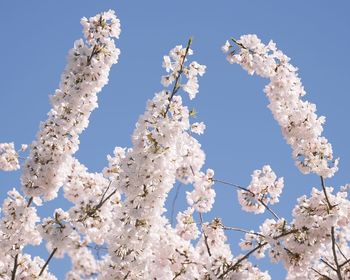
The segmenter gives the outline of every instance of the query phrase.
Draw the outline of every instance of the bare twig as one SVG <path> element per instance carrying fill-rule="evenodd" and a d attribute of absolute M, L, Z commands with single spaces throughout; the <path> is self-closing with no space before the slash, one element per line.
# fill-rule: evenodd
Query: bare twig
<path fill-rule="evenodd" d="M 33 197 L 30 197 L 27 204 L 27 207 L 31 207 L 30 206 L 33 200 Z"/>
<path fill-rule="evenodd" d="M 42 276 L 42 275 L 46 268 L 49 263 L 56 252 L 58 248 L 54 248 L 50 255 L 46 261 L 39 274 L 39 277 Z"/>
<path fill-rule="evenodd" d="M 259 233 L 255 232 L 254 232 L 240 228 L 236 227 L 233 227 L 223 226 L 223 229 L 226 230 L 232 230 L 234 231 L 241 232 L 253 235 L 259 236 L 265 238 L 265 236 Z"/>

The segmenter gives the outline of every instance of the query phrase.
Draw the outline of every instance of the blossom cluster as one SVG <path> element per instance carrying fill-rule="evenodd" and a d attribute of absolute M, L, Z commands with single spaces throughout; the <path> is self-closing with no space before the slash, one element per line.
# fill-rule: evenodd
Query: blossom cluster
<path fill-rule="evenodd" d="M 0 143 L 0 170 L 9 171 L 11 171 L 16 170 L 20 168 L 18 159 L 18 155 L 14 148 L 14 144 L 13 142 L 11 143 Z"/>
<path fill-rule="evenodd" d="M 167 87 L 175 81 L 175 91 L 180 85 L 178 82 L 181 74 L 184 74 L 187 79 L 187 82 L 181 85 L 184 91 L 188 93 L 190 99 L 195 98 L 199 88 L 198 81 L 198 75 L 202 77 L 205 72 L 206 66 L 200 64 L 195 61 L 191 62 L 188 66 L 184 67 L 184 63 L 185 63 L 187 59 L 186 57 L 193 54 L 193 51 L 189 48 L 191 40 L 190 38 L 189 46 L 186 48 L 184 48 L 180 45 L 177 46 L 168 53 L 170 54 L 163 57 L 163 66 L 169 74 L 162 77 L 161 82 L 163 86 Z"/>
<path fill-rule="evenodd" d="M 293 148 L 293 156 L 296 160 L 296 163 L 301 172 L 306 173 L 312 172 L 324 177 L 331 177 L 338 169 L 338 159 L 333 158 L 332 146 L 325 137 L 321 136 L 323 129 L 322 125 L 325 121 L 325 117 L 316 115 L 316 105 L 301 99 L 305 94 L 305 90 L 297 73 L 298 69 L 288 62 L 291 59 L 276 48 L 276 44 L 271 40 L 266 46 L 261 41 L 256 35 L 249 34 L 241 36 L 239 40 L 232 39 L 233 43 L 238 46 L 238 50 L 232 50 L 233 46 L 227 41 L 222 49 L 227 55 L 227 60 L 231 63 L 236 63 L 242 66 L 251 76 L 255 73 L 260 76 L 269 79 L 270 83 L 265 87 L 264 91 L 270 102 L 268 106 L 277 121 L 281 127 L 283 135 L 287 142 Z"/>
<path fill-rule="evenodd" d="M 97 94 L 108 81 L 109 70 L 113 64 L 117 63 L 119 52 L 114 43 L 113 37 L 118 38 L 120 31 L 120 24 L 113 11 L 107 11 L 89 19 L 83 18 L 82 21 L 86 42 L 82 39 L 78 40 L 74 43 L 74 48 L 69 51 L 68 64 L 62 75 L 59 88 L 51 98 L 52 109 L 48 112 L 48 119 L 42 123 L 36 139 L 30 146 L 30 154 L 24 165 L 23 173 L 21 179 L 24 192 L 29 196 L 43 196 L 48 200 L 57 196 L 57 191 L 63 184 L 69 172 L 70 157 L 78 150 L 79 142 L 79 135 L 88 125 L 90 113 L 97 107 Z"/>
<path fill-rule="evenodd" d="M 240 189 L 237 191 L 238 195 L 238 199 L 242 209 L 248 212 L 259 213 L 263 213 L 266 209 L 267 204 L 274 204 L 279 202 L 279 197 L 282 191 L 284 184 L 284 178 L 278 178 L 269 165 L 265 165 L 261 170 L 255 170 L 252 175 L 252 179 L 249 186 L 245 189 Z"/>

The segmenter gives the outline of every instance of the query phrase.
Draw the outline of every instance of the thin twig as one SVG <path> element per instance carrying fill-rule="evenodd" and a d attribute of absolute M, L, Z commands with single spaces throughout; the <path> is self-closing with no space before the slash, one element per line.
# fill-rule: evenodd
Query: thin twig
<path fill-rule="evenodd" d="M 337 242 L 336 245 L 338 250 L 345 260 L 347 260 L 347 258 L 343 252 L 342 251 L 339 245 L 338 244 Z"/>
<path fill-rule="evenodd" d="M 342 267 L 348 263 L 350 262 L 350 258 L 348 259 L 339 266 Z"/>
<path fill-rule="evenodd" d="M 221 274 L 218 278 L 221 279 L 231 271 L 233 271 L 238 267 L 240 263 L 246 259 L 252 254 L 256 251 L 268 244 L 269 243 L 265 242 L 258 245 L 258 246 L 253 249 L 236 261 L 236 263 L 228 267 L 226 271 Z"/>
<path fill-rule="evenodd" d="M 241 186 L 224 181 L 223 180 L 213 179 L 214 182 L 216 182 L 231 186 L 232 186 L 239 189 L 243 191 L 245 191 L 249 193 L 253 196 L 255 197 L 256 196 L 255 193 L 254 193 L 248 189 Z M 265 208 L 265 209 L 271 213 L 274 218 L 278 220 L 280 219 L 278 215 L 269 207 L 260 199 L 257 199 L 257 201 L 261 203 Z"/>
<path fill-rule="evenodd" d="M 331 278 L 325 275 L 320 273 L 320 272 L 313 268 L 311 268 L 312 270 L 321 276 L 325 278 L 325 280 L 333 280 Z"/>
<path fill-rule="evenodd" d="M 240 228 L 236 227 L 233 227 L 223 226 L 223 229 L 226 230 L 232 230 L 234 231 L 241 232 L 253 235 L 259 236 L 265 238 L 265 236 L 259 233 L 255 232 L 254 232 Z"/>
<path fill-rule="evenodd" d="M 279 216 L 269 207 L 260 199 L 257 200 L 274 216 L 276 220 L 280 220 Z"/>
<path fill-rule="evenodd" d="M 238 185 L 231 183 L 221 180 L 217 179 L 213 179 L 214 182 L 216 182 L 231 186 L 235 187 L 244 191 L 248 192 L 253 195 L 256 195 L 253 192 L 245 188 L 240 186 L 241 185 Z"/>
<path fill-rule="evenodd" d="M 46 268 L 49 263 L 56 252 L 58 248 L 54 248 L 50 255 L 46 261 L 39 274 L 39 277 L 42 276 L 42 275 Z"/>
<path fill-rule="evenodd" d="M 188 41 L 186 48 L 185 53 L 183 57 L 182 61 L 180 65 L 180 69 L 176 78 L 175 82 L 171 95 L 168 100 L 169 100 L 166 110 L 164 114 L 164 118 L 168 112 L 169 111 L 171 102 L 175 94 L 176 94 L 180 87 L 179 84 L 180 78 L 183 71 L 183 68 L 185 60 L 189 50 L 192 43 L 192 39 L 191 37 Z"/>

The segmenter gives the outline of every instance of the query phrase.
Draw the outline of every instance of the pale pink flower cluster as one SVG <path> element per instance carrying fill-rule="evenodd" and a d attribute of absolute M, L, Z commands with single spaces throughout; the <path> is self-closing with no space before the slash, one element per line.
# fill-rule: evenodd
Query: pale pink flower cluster
<path fill-rule="evenodd" d="M 107 82 L 109 69 L 117 61 L 119 50 L 115 48 L 112 37 L 119 37 L 120 25 L 112 10 L 81 21 L 87 41 L 78 40 L 70 52 L 68 65 L 62 76 L 60 87 L 52 98 L 52 109 L 32 145 L 22 176 L 23 190 L 30 197 L 28 201 L 15 190 L 10 191 L 3 205 L 0 223 L 0 279 L 57 279 L 45 268 L 52 257 L 70 256 L 72 266 L 65 278 L 69 280 L 149 279 L 204 280 L 210 279 L 271 280 L 270 275 L 250 262 L 249 257 L 263 258 L 267 252 L 272 262 L 282 262 L 287 270 L 287 280 L 314 279 L 350 279 L 350 202 L 347 197 L 350 184 L 345 185 L 336 193 L 322 181 L 322 192 L 313 187 L 310 197 L 302 196 L 293 210 L 293 219 L 289 224 L 286 219 L 278 217 L 269 206 L 278 202 L 284 185 L 283 178 L 278 178 L 269 165 L 253 172 L 248 188 L 239 187 L 238 198 L 243 210 L 255 213 L 270 212 L 275 219 L 266 219 L 257 232 L 225 226 L 218 217 L 207 223 L 202 216 L 213 208 L 216 193 L 213 187 L 214 182 L 225 182 L 214 178 L 213 169 L 202 172 L 206 156 L 194 134 L 202 134 L 206 128 L 203 122 L 189 122 L 192 114 L 184 104 L 178 90 L 186 91 L 192 100 L 198 92 L 198 77 L 204 74 L 206 67 L 195 62 L 188 62 L 186 57 L 192 54 L 191 39 L 187 47 L 177 46 L 163 60 L 163 66 L 169 74 L 161 78 L 165 88 L 174 83 L 173 91 L 163 90 L 147 102 L 146 111 L 139 119 L 132 135 L 132 148 L 115 148 L 112 155 L 107 156 L 108 166 L 98 173 L 92 173 L 73 156 L 79 146 L 79 134 L 87 127 L 90 114 L 97 105 L 96 95 Z M 270 42 L 266 47 L 255 35 L 246 35 L 234 43 L 241 49 L 238 53 L 230 52 L 232 46 L 227 42 L 223 48 L 231 62 L 237 62 L 251 74 L 256 73 L 271 80 L 265 91 L 270 100 L 270 107 L 295 155 L 303 172 L 314 172 L 324 177 L 333 175 L 337 168 L 337 161 L 331 167 L 332 153 L 330 144 L 321 135 L 324 118 L 316 116 L 314 105 L 300 99 L 304 92 L 295 68 L 288 63 L 289 59 Z M 177 214 L 177 224 L 173 228 L 165 216 L 165 203 L 169 193 L 177 182 L 193 186 L 192 190 L 186 192 L 188 208 Z M 68 210 L 56 209 L 51 217 L 40 220 L 32 204 L 41 205 L 40 195 L 47 199 L 53 199 L 62 184 L 65 198 L 72 204 Z M 0 144 L 0 165 L 4 171 L 18 168 L 18 156 L 13 143 Z M 246 234 L 239 245 L 247 254 L 233 255 L 224 230 L 237 230 Z M 47 261 L 21 253 L 25 245 L 38 245 L 44 239 L 50 255 Z M 183 77 L 187 79 L 186 83 L 180 84 Z M 27 148 L 22 144 L 22 152 Z"/>
<path fill-rule="evenodd" d="M 71 224 L 79 233 L 84 235 L 87 242 L 93 242 L 96 244 L 101 245 L 105 242 L 106 234 L 113 228 L 113 217 L 118 208 L 120 200 L 120 195 L 118 192 L 112 193 L 110 181 L 104 177 L 99 173 L 88 173 L 86 167 L 74 159 L 74 163 L 72 164 L 71 175 L 69 175 L 64 186 L 64 196 L 75 205 L 68 210 Z M 118 168 L 115 161 L 109 170 L 114 170 L 114 175 Z M 108 195 L 109 199 L 104 202 Z"/>
<path fill-rule="evenodd" d="M 326 187 L 327 199 L 324 193 L 313 187 L 310 198 L 303 196 L 298 199 L 298 203 L 293 211 L 293 220 L 290 224 L 284 219 L 275 220 L 271 219 L 266 219 L 260 227 L 260 231 L 257 233 L 251 232 L 246 234 L 244 240 L 239 244 L 243 250 L 251 250 L 263 244 L 260 249 L 255 251 L 254 255 L 259 258 L 263 257 L 267 249 L 272 262 L 282 261 L 288 273 L 287 279 L 305 279 L 306 275 L 311 279 L 318 279 L 320 274 L 329 276 L 331 280 L 337 277 L 333 269 L 329 270 L 329 265 L 336 267 L 334 251 L 341 266 L 341 274 L 346 276 L 350 267 L 347 263 L 350 250 L 348 245 L 350 240 L 350 202 L 347 198 L 347 193 L 343 191 L 333 194 L 333 188 Z"/>
<path fill-rule="evenodd" d="M 238 195 L 238 200 L 244 211 L 256 213 L 261 213 L 265 212 L 267 204 L 274 204 L 279 202 L 279 197 L 282 192 L 283 187 L 284 183 L 283 177 L 277 179 L 276 173 L 274 173 L 269 165 L 265 165 L 261 170 L 255 170 L 252 175 L 252 179 L 249 185 L 245 190 L 241 189 L 237 191 Z"/>
<path fill-rule="evenodd" d="M 0 170 L 8 171 L 12 171 L 16 170 L 20 168 L 18 159 L 18 155 L 15 149 L 14 144 L 13 142 L 9 143 L 0 143 Z"/>
<path fill-rule="evenodd" d="M 64 182 L 69 173 L 70 157 L 78 150 L 79 140 L 79 135 L 88 125 L 90 114 L 97 106 L 97 94 L 108 81 L 108 76 L 111 66 L 116 63 L 120 51 L 115 46 L 113 37 L 118 37 L 120 32 L 119 21 L 112 10 L 88 19 L 83 18 L 82 22 L 87 43 L 82 39 L 78 40 L 74 43 L 74 48 L 69 51 L 68 64 L 62 75 L 59 88 L 51 98 L 52 108 L 48 114 L 48 119 L 42 123 L 36 139 L 31 145 L 30 154 L 24 165 L 24 171 L 21 178 L 24 192 L 29 196 L 42 196 L 46 199 L 53 199 L 57 194 L 58 189 Z"/>
<path fill-rule="evenodd" d="M 304 173 L 308 173 L 312 172 L 324 177 L 331 177 L 338 169 L 338 159 L 334 160 L 333 155 L 332 147 L 325 137 L 321 136 L 323 129 L 322 125 L 325 121 L 325 117 L 316 115 L 316 105 L 301 99 L 305 94 L 304 88 L 297 73 L 298 69 L 289 63 L 290 58 L 277 49 L 275 43 L 271 41 L 265 46 L 256 35 L 242 35 L 238 41 L 233 40 L 233 44 L 237 45 L 238 49 L 231 51 L 232 47 L 228 40 L 222 49 L 227 55 L 227 60 L 231 63 L 239 63 L 251 76 L 255 73 L 260 76 L 269 79 L 270 83 L 266 86 L 264 91 L 270 102 L 268 106 L 277 121 L 281 127 L 284 137 L 293 150 L 293 156 L 300 171 Z"/>

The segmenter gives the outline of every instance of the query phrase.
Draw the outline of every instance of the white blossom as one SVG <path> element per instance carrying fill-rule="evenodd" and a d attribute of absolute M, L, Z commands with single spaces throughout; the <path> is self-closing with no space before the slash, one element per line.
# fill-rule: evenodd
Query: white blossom
<path fill-rule="evenodd" d="M 19 169 L 20 167 L 18 159 L 18 155 L 16 151 L 15 150 L 14 143 L 12 142 L 10 143 L 0 143 L 0 170 L 9 171 L 13 171 Z"/>

